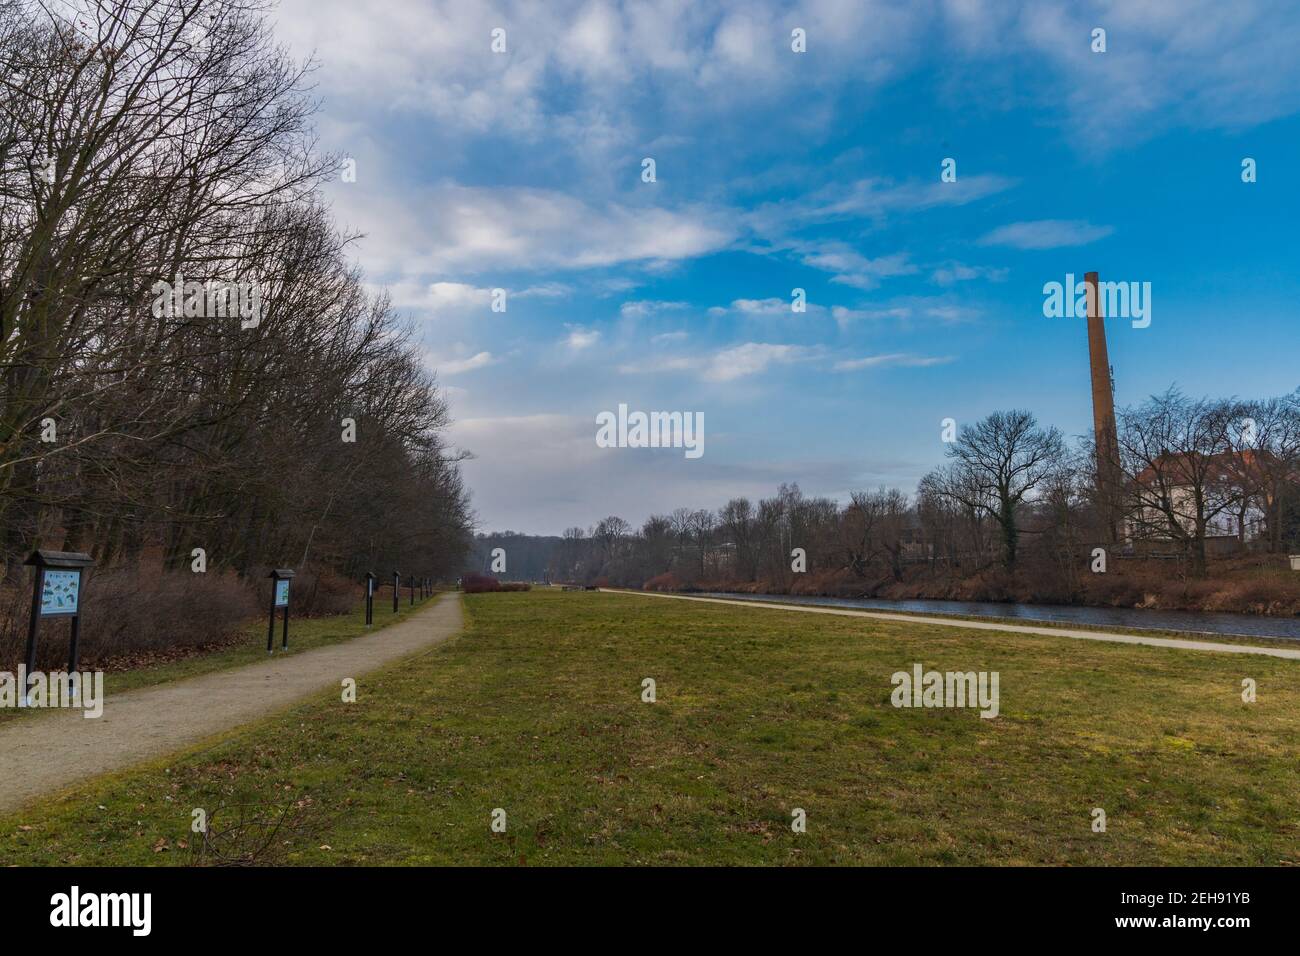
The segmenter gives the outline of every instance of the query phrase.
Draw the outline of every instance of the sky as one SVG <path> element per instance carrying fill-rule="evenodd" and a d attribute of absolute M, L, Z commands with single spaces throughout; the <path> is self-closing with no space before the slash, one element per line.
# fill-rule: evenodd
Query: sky
<path fill-rule="evenodd" d="M 355 162 L 355 181 L 331 181 L 325 194 L 368 280 L 408 319 L 455 417 L 449 439 L 475 456 L 463 466 L 480 530 L 554 534 L 616 514 L 637 525 L 650 514 L 770 495 L 782 481 L 839 499 L 886 484 L 908 491 L 943 459 L 942 420 L 970 423 L 997 409 L 1025 408 L 1072 439 L 1091 429 L 1085 320 L 1044 315 L 1044 284 L 1098 270 L 1103 280 L 1150 283 L 1150 325 L 1107 320 L 1117 405 L 1129 405 L 1176 384 L 1192 395 L 1260 397 L 1290 393 L 1300 384 L 1296 229 L 1300 207 L 1300 7 L 1283 1 L 927 2 L 529 2 L 281 0 L 276 32 L 298 58 L 313 56 L 319 146 Z M 618 408 L 703 414 L 705 454 L 688 459 L 681 449 L 599 447 L 596 417 Z M 492 311 L 492 289 L 506 289 L 505 312 Z M 805 289 L 806 312 L 792 311 L 793 289 Z M 1254 159 L 1255 182 L 1243 182 L 1243 160 Z"/>

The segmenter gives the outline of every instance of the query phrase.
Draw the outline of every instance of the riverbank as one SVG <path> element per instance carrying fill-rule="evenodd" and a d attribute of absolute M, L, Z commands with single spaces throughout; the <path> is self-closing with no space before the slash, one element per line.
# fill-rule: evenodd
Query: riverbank
<path fill-rule="evenodd" d="M 942 619 L 1012 625 L 1025 624 L 1055 628 L 1082 628 L 1103 632 L 1140 632 L 1145 635 L 1178 638 L 1209 639 L 1251 644 L 1262 643 L 1294 648 L 1300 641 L 1300 618 L 1203 612 L 1165 611 L 1125 608 L 1102 608 L 1079 605 L 1073 606 L 914 600 L 851 599 L 819 596 L 751 594 L 728 592 L 650 592 L 661 596 L 691 598 L 718 598 L 783 606 L 807 606 L 859 610 L 911 616 L 921 619 Z"/>
<path fill-rule="evenodd" d="M 1290 571 L 1285 555 L 1261 555 L 1214 561 L 1206 578 L 1192 578 L 1178 561 L 1115 560 L 1106 573 L 1083 572 L 1070 581 L 1054 570 L 1031 569 L 1010 573 L 1000 568 L 987 568 L 967 575 L 921 566 L 906 567 L 900 581 L 891 577 L 858 577 L 847 571 L 815 572 L 791 575 L 788 583 L 768 580 L 702 579 L 687 583 L 668 573 L 646 582 L 644 590 L 689 593 L 717 592 L 902 601 L 944 601 L 1018 605 L 1043 605 L 1251 615 L 1287 618 L 1300 616 L 1300 573 Z"/>

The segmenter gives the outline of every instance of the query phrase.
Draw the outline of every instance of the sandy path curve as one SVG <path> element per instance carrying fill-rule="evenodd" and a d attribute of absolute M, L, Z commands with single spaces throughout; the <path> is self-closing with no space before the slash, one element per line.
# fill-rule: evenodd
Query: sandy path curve
<path fill-rule="evenodd" d="M 179 750 L 330 689 L 339 694 L 344 677 L 358 678 L 358 695 L 366 693 L 362 675 L 384 665 L 441 643 L 459 632 L 463 622 L 459 592 L 443 595 L 430 607 L 372 633 L 328 646 L 282 656 L 278 655 L 263 662 L 106 697 L 102 718 L 86 719 L 80 710 L 58 710 L 29 716 L 0 725 L 0 812 L 10 811 L 38 797 L 110 772 Z M 111 675 L 107 675 L 106 690 L 111 690 Z"/>
<path fill-rule="evenodd" d="M 603 592 L 759 608 L 875 619 L 887 621 L 1036 635 L 1232 654 L 1252 654 L 1300 660 L 1300 649 L 1181 639 L 1056 627 L 1043 627 L 952 619 L 932 616 L 770 602 L 701 597 L 645 591 L 627 591 L 601 588 Z"/>

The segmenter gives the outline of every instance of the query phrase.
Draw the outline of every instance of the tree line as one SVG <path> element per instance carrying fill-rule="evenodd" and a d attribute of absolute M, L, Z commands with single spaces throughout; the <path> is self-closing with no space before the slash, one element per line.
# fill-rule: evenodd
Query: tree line
<path fill-rule="evenodd" d="M 368 568 L 447 576 L 459 570 L 469 542 L 470 515 L 456 457 L 442 437 L 449 411 L 406 326 L 384 295 L 370 292 L 346 254 L 353 239 L 332 223 L 320 190 L 341 164 L 315 147 L 308 65 L 294 62 L 274 40 L 264 4 L 253 0 L 97 0 L 67 8 L 23 0 L 0 0 L 0 561 L 10 582 L 33 546 L 89 551 L 102 566 L 131 564 L 155 554 L 166 569 L 190 571 L 198 548 L 211 568 L 255 576 L 273 564 L 328 569 L 355 577 Z"/>
<path fill-rule="evenodd" d="M 1117 413 L 1116 481 L 1101 480 L 1093 435 L 1082 436 L 1072 447 L 1057 428 L 1041 426 L 1028 410 L 999 411 L 956 429 L 945 447 L 945 462 L 924 476 L 911 496 L 898 488 L 854 491 L 847 501 L 805 496 L 796 484 L 782 485 L 774 496 L 756 501 L 738 496 L 717 510 L 684 508 L 648 518 L 639 529 L 615 515 L 586 528 L 570 527 L 554 550 L 548 571 L 553 580 L 653 586 L 760 582 L 786 590 L 800 573 L 833 572 L 849 579 L 899 582 L 916 573 L 971 574 L 994 568 L 1014 573 L 1025 568 L 1056 577 L 1061 594 L 1072 591 L 1098 555 L 1170 557 L 1179 560 L 1191 576 L 1207 575 L 1216 543 L 1225 551 L 1276 554 L 1300 548 L 1300 392 L 1267 400 L 1193 399 L 1174 388 Z"/>

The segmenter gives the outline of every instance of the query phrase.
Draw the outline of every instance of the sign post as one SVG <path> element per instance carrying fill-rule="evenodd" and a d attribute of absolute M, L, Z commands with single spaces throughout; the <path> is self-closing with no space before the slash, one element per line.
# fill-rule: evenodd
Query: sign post
<path fill-rule="evenodd" d="M 84 570 L 95 564 L 90 555 L 78 552 L 65 552 L 37 549 L 24 563 L 34 568 L 32 605 L 25 659 L 28 687 L 23 688 L 20 705 L 25 706 L 29 703 L 30 682 L 35 668 L 39 619 L 47 617 L 71 617 L 68 672 L 70 681 L 76 681 L 78 655 L 81 587 Z"/>
<path fill-rule="evenodd" d="M 273 653 L 273 641 L 276 611 L 279 607 L 284 609 L 283 620 L 282 651 L 288 651 L 288 635 L 290 582 L 295 573 L 292 569 L 273 569 L 269 576 L 272 581 L 272 597 L 268 629 L 267 648 L 268 654 Z"/>
<path fill-rule="evenodd" d="M 377 577 L 373 572 L 367 571 L 366 576 L 365 619 L 366 626 L 373 626 L 373 613 L 375 582 Z"/>

